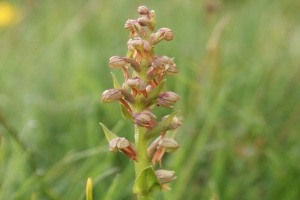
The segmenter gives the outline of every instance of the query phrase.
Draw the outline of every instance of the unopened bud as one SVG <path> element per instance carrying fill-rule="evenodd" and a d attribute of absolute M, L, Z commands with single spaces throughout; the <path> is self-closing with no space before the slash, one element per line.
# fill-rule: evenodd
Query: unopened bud
<path fill-rule="evenodd" d="M 173 39 L 174 37 L 173 31 L 171 29 L 167 28 L 162 28 L 157 31 L 160 32 L 163 34 L 163 39 L 167 41 L 169 41 Z"/>
<path fill-rule="evenodd" d="M 150 23 L 149 28 L 153 31 L 154 30 L 156 25 L 156 20 L 155 19 L 156 17 L 155 12 L 156 11 L 152 10 L 150 12 Z"/>
<path fill-rule="evenodd" d="M 157 117 L 151 112 L 147 110 L 145 110 L 137 114 L 134 114 L 135 120 L 135 124 L 140 126 L 147 127 L 148 127 L 155 123 L 154 119 Z"/>
<path fill-rule="evenodd" d="M 101 102 L 102 101 L 104 103 L 109 103 L 120 99 L 124 97 L 124 96 L 120 90 L 116 89 L 108 89 L 110 90 L 105 90 L 102 94 Z"/>
<path fill-rule="evenodd" d="M 150 11 L 149 10 L 146 6 L 142 6 L 138 7 L 138 8 L 137 12 L 141 15 L 145 15 L 149 14 Z"/>
<path fill-rule="evenodd" d="M 166 107 L 172 108 L 174 106 L 170 105 L 172 104 L 179 100 L 180 98 L 180 96 L 173 92 L 169 91 L 168 91 L 166 92 L 165 92 L 159 95 L 158 100 L 159 105 Z"/>
<path fill-rule="evenodd" d="M 175 172 L 174 171 L 166 170 L 160 169 L 162 170 L 156 170 L 155 173 L 158 179 L 161 184 L 165 184 L 169 183 L 177 178 L 175 175 Z"/>

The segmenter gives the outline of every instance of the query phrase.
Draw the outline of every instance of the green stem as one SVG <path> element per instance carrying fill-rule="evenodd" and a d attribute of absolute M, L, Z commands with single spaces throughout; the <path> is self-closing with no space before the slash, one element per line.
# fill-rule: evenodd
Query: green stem
<path fill-rule="evenodd" d="M 150 166 L 150 161 L 147 152 L 147 147 L 148 140 L 145 140 L 144 137 L 147 131 L 148 130 L 144 127 L 142 127 L 135 125 L 135 140 L 137 155 L 138 162 L 135 162 L 135 174 L 136 178 L 140 175 L 143 170 L 149 166 Z M 153 199 L 153 195 L 150 193 L 146 194 L 138 194 L 137 197 L 138 200 L 151 200 Z"/>
<path fill-rule="evenodd" d="M 148 140 L 144 139 L 147 129 L 144 127 L 140 127 L 142 126 L 135 125 L 135 143 L 136 147 L 137 155 L 138 162 L 135 162 L 135 172 L 136 180 L 141 173 L 144 169 L 150 166 L 150 160 L 147 153 L 147 149 L 148 145 L 147 146 Z M 152 193 L 148 193 L 146 194 L 137 194 L 137 199 L 140 200 L 153 200 L 153 195 Z"/>

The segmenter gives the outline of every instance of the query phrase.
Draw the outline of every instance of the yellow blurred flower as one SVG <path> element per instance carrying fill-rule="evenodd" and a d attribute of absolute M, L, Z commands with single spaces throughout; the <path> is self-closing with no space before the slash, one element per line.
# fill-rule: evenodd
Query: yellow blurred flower
<path fill-rule="evenodd" d="M 18 12 L 16 8 L 10 3 L 6 2 L 0 2 L 0 28 L 3 27 L 13 24 L 15 24 L 18 20 Z"/>

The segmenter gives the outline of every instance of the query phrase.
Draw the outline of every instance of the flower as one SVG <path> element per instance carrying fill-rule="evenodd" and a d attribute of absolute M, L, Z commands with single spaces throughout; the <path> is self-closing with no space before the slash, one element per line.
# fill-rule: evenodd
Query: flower
<path fill-rule="evenodd" d="M 164 184 L 169 183 L 177 178 L 175 175 L 175 172 L 174 171 L 159 169 L 161 170 L 156 170 L 155 173 L 157 177 L 161 184 Z"/>
<path fill-rule="evenodd" d="M 127 139 L 118 137 L 111 140 L 110 139 L 109 145 L 110 151 L 115 152 L 120 151 L 129 156 L 131 160 L 133 160 L 137 162 L 137 156 L 136 152 L 133 147 L 133 146 Z"/>
<path fill-rule="evenodd" d="M 168 91 L 166 92 L 165 92 L 159 95 L 158 100 L 159 105 L 166 107 L 172 108 L 174 106 L 170 105 L 176 102 L 180 99 L 180 96 L 173 92 L 169 91 Z"/>
<path fill-rule="evenodd" d="M 117 56 L 112 56 L 109 60 L 109 67 L 114 68 L 122 68 L 126 65 L 128 64 L 124 58 L 125 57 Z"/>
<path fill-rule="evenodd" d="M 134 114 L 135 119 L 134 123 L 137 125 L 144 127 L 151 128 L 151 124 L 152 125 L 156 123 L 154 120 L 156 117 L 153 113 L 147 110 L 144 110 L 137 114 Z"/>
<path fill-rule="evenodd" d="M 146 90 L 146 86 L 147 86 L 144 80 L 141 79 L 137 77 L 133 78 L 128 79 L 126 83 L 129 87 L 137 89 L 138 91 L 142 91 Z"/>
<path fill-rule="evenodd" d="M 141 15 L 148 15 L 150 13 L 149 9 L 145 6 L 139 6 L 137 12 Z"/>
<path fill-rule="evenodd" d="M 167 28 L 163 28 L 159 29 L 156 33 L 151 34 L 150 39 L 150 43 L 151 45 L 155 45 L 162 40 L 164 40 L 169 41 L 173 39 L 174 35 L 171 29 Z"/>
<path fill-rule="evenodd" d="M 152 162 L 153 166 L 157 161 L 161 167 L 161 165 L 162 159 L 165 153 L 171 153 L 177 150 L 179 147 L 178 143 L 173 139 L 169 138 L 163 138 L 151 144 L 147 150 L 147 152 L 150 158 L 152 157 Z M 155 148 L 155 146 L 157 150 L 153 153 L 153 151 Z M 153 156 L 151 155 L 152 153 L 153 155 Z"/>
<path fill-rule="evenodd" d="M 166 184 L 176 179 L 177 177 L 176 178 L 175 173 L 174 171 L 159 169 L 161 170 L 156 170 L 155 173 L 159 181 L 162 185 L 162 189 L 165 190 L 170 190 L 172 189 L 164 184 Z"/>
<path fill-rule="evenodd" d="M 105 90 L 102 94 L 101 102 L 108 103 L 118 100 L 124 97 L 124 96 L 120 90 L 116 89 L 108 89 L 110 90 Z"/>

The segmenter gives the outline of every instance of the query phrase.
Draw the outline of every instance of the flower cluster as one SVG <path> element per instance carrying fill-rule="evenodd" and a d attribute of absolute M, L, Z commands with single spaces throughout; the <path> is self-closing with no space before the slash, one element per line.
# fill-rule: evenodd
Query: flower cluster
<path fill-rule="evenodd" d="M 121 85 L 112 72 L 114 88 L 103 91 L 101 100 L 104 104 L 116 101 L 120 103 L 123 117 L 131 121 L 135 127 L 135 145 L 125 138 L 115 135 L 102 124 L 107 139 L 108 139 L 111 151 L 120 151 L 124 153 L 136 162 L 136 167 L 143 166 L 150 166 L 153 168 L 158 162 L 160 167 L 162 166 L 162 159 L 165 153 L 172 153 L 180 147 L 174 139 L 175 130 L 182 124 L 176 116 L 179 111 L 163 117 L 159 121 L 153 111 L 154 107 L 160 107 L 173 108 L 173 104 L 177 102 L 180 98 L 178 94 L 166 90 L 166 82 L 165 77 L 174 75 L 179 72 L 173 59 L 165 55 L 157 57 L 154 53 L 154 47 L 163 40 L 168 41 L 172 40 L 174 36 L 172 30 L 168 28 L 161 28 L 154 32 L 156 23 L 155 16 L 155 12 L 141 5 L 138 9 L 140 16 L 137 20 L 132 19 L 128 19 L 125 24 L 125 28 L 130 32 L 130 38 L 127 43 L 128 52 L 126 56 L 114 56 L 109 59 L 109 67 L 121 69 L 124 76 L 124 81 Z M 165 184 L 175 179 L 175 172 L 160 169 L 153 173 L 161 185 L 161 189 L 169 189 Z M 136 175 L 141 176 L 143 169 Z M 146 149 L 145 142 L 140 141 L 146 141 Z M 142 157 L 146 155 L 147 158 Z"/>

